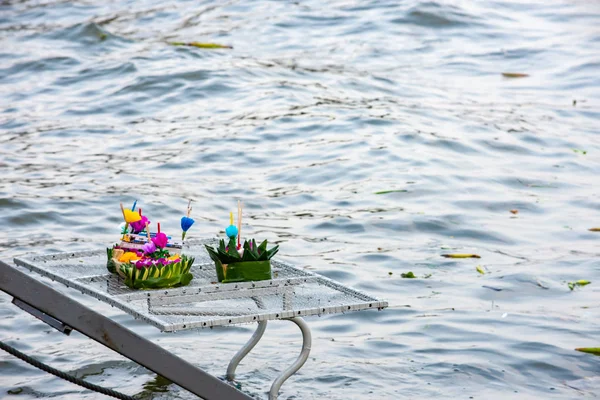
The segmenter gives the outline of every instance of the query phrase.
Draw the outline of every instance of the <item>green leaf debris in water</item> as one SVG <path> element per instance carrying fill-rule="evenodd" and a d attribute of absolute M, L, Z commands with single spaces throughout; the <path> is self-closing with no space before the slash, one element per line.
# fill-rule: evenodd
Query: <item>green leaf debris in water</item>
<path fill-rule="evenodd" d="M 600 232 L 600 228 L 590 228 L 589 231 L 594 232 Z"/>
<path fill-rule="evenodd" d="M 170 45 L 177 46 L 188 46 L 205 49 L 230 49 L 234 48 L 231 46 L 212 43 L 190 42 L 169 42 Z"/>
<path fill-rule="evenodd" d="M 590 281 L 584 280 L 577 280 L 579 281 L 572 282 L 568 282 L 568 286 L 572 292 L 572 289 L 573 291 L 575 287 L 582 287 L 587 285 L 591 283 Z"/>
<path fill-rule="evenodd" d="M 598 348 L 577 348 L 574 350 L 578 351 L 591 354 L 598 356 L 600 356 L 600 347 Z"/>
<path fill-rule="evenodd" d="M 400 192 L 409 192 L 406 190 L 402 190 L 398 189 L 400 190 L 388 190 L 375 192 L 374 194 L 378 195 L 391 193 Z"/>
<path fill-rule="evenodd" d="M 485 275 L 485 272 L 483 268 L 479 265 L 476 268 L 476 269 L 479 273 L 483 275 L 484 273 Z"/>
<path fill-rule="evenodd" d="M 401 277 L 404 278 L 416 278 L 416 277 L 412 271 L 407 272 L 409 273 L 401 273 Z"/>
<path fill-rule="evenodd" d="M 587 151 L 586 150 L 576 149 L 571 149 L 576 153 L 577 153 L 585 155 L 587 154 Z"/>
<path fill-rule="evenodd" d="M 527 77 L 530 75 L 523 73 L 505 72 L 503 72 L 502 75 L 503 76 L 507 78 L 522 78 Z"/>
<path fill-rule="evenodd" d="M 440 256 L 447 258 L 463 259 L 464 258 L 480 258 L 482 257 L 476 254 L 443 254 Z"/>

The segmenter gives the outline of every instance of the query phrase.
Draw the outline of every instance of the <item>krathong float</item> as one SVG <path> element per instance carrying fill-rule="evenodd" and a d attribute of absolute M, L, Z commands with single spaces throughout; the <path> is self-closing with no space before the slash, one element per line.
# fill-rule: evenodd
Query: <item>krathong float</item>
<path fill-rule="evenodd" d="M 182 246 L 171 241 L 171 237 L 161 232 L 160 223 L 157 223 L 157 232 L 150 232 L 150 220 L 142 213 L 142 209 L 135 210 L 136 203 L 135 201 L 131 209 L 125 209 L 121 203 L 121 210 L 125 223 L 121 235 L 120 243 L 116 244 L 111 248 L 107 248 L 107 269 L 112 273 L 116 273 L 123 278 L 126 286 L 135 289 L 154 289 L 188 285 L 194 276 L 189 272 L 195 258 L 181 254 Z M 191 201 L 189 202 L 186 216 L 181 218 L 182 240 L 194 222 L 190 217 L 191 211 Z"/>
<path fill-rule="evenodd" d="M 214 248 L 205 244 L 206 249 L 215 265 L 218 281 L 224 283 L 267 280 L 272 278 L 271 269 L 271 259 L 278 251 L 278 245 L 267 251 L 267 239 L 257 246 L 255 239 L 241 241 L 242 213 L 242 206 L 238 200 L 238 215 L 237 228 L 234 224 L 233 217 L 233 213 L 230 213 L 230 224 L 225 231 L 228 241 L 227 245 L 224 239 L 221 239 L 218 246 Z"/>

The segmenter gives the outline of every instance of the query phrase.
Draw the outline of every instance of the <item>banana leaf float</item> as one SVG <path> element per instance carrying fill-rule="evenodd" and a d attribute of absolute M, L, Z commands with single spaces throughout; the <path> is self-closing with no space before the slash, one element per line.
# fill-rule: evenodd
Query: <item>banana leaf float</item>
<path fill-rule="evenodd" d="M 244 241 L 242 251 L 236 248 L 235 238 L 230 238 L 228 245 L 225 245 L 225 241 L 221 239 L 218 246 L 214 248 L 205 244 L 205 247 L 211 259 L 214 260 L 218 281 L 225 283 L 268 280 L 272 278 L 270 259 L 278 252 L 278 245 L 267 251 L 267 239 L 257 246 L 255 240 L 248 241 Z"/>

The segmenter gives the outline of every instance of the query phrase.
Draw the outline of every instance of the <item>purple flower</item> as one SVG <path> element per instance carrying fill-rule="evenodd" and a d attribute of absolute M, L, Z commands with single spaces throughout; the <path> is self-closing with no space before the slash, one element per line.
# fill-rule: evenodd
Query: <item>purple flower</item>
<path fill-rule="evenodd" d="M 156 251 L 156 247 L 154 243 L 153 242 L 149 242 L 145 244 L 144 244 L 142 248 L 142 249 L 146 254 L 150 254 Z"/>
<path fill-rule="evenodd" d="M 150 222 L 146 216 L 142 216 L 140 220 L 139 221 L 130 223 L 131 226 L 133 230 L 133 233 L 138 233 L 144 230 L 146 226 L 146 224 L 150 224 Z"/>
<path fill-rule="evenodd" d="M 160 232 L 162 233 L 157 233 L 155 237 L 151 239 L 153 240 L 152 241 L 156 246 L 157 247 L 162 249 L 163 248 L 167 245 L 168 241 L 168 239 L 167 237 L 164 233 Z"/>

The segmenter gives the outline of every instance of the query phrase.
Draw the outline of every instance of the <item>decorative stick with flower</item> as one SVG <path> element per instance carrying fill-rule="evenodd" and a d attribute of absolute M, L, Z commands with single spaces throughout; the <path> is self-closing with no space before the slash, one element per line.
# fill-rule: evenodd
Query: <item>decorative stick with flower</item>
<path fill-rule="evenodd" d="M 126 232 L 129 224 L 140 221 L 142 219 L 141 218 L 140 214 L 133 211 L 129 209 L 125 209 L 122 203 L 120 203 L 120 207 L 125 221 L 125 226 L 124 231 Z"/>
<path fill-rule="evenodd" d="M 160 232 L 160 223 L 158 223 L 157 226 L 157 232 L 154 238 L 152 238 L 152 241 L 156 247 L 162 249 L 166 246 L 168 242 L 168 238 L 166 234 Z"/>
<path fill-rule="evenodd" d="M 140 233 L 145 227 L 148 222 L 148 224 L 150 223 L 149 219 L 145 216 L 142 215 L 142 210 L 140 207 L 138 213 L 140 217 L 140 220 L 136 222 L 131 223 L 132 231 L 134 233 Z"/>
<path fill-rule="evenodd" d="M 194 223 L 195 221 L 191 218 L 190 217 L 192 209 L 191 204 L 192 200 L 190 199 L 188 204 L 186 216 L 185 216 L 181 218 L 182 238 L 182 242 L 185 238 L 186 234 L 189 229 Z"/>
<path fill-rule="evenodd" d="M 156 251 L 156 247 L 154 243 L 152 242 L 150 234 L 149 225 L 150 224 L 146 223 L 146 229 L 148 240 L 148 242 L 142 246 L 143 251 L 147 254 L 150 254 Z"/>

